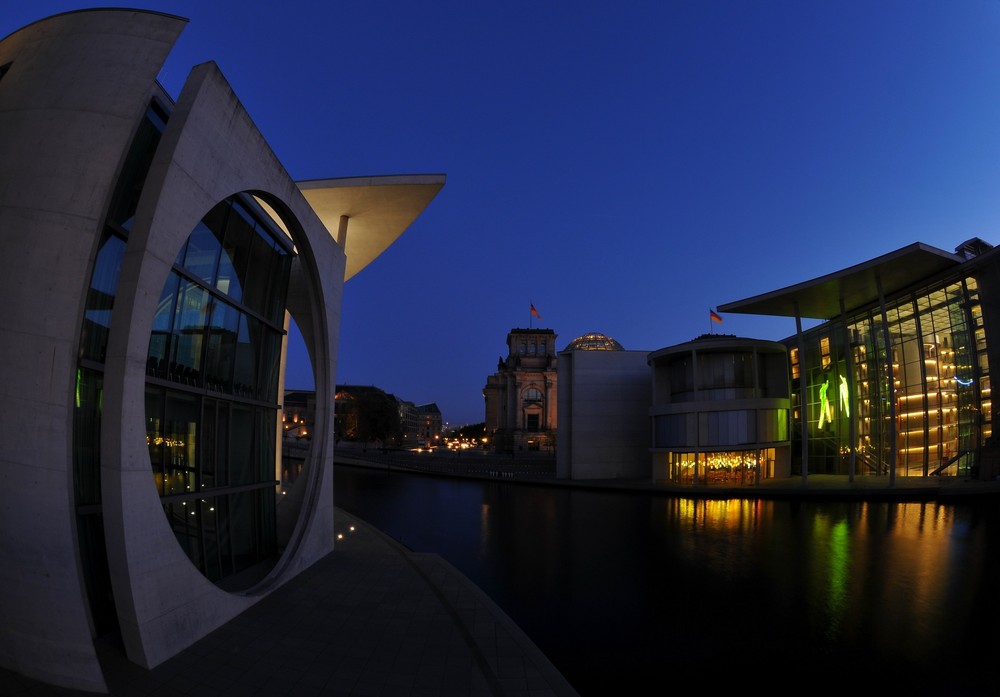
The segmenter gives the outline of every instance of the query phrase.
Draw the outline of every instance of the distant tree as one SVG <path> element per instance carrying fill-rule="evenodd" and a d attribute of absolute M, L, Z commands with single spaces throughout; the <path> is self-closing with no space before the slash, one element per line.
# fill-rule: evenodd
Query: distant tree
<path fill-rule="evenodd" d="M 337 441 L 342 439 L 350 441 L 358 441 L 357 412 L 353 394 L 339 390 L 336 394 L 336 405 L 334 421 L 334 427 L 335 437 Z"/>
<path fill-rule="evenodd" d="M 481 423 L 465 425 L 454 429 L 454 434 L 460 438 L 473 439 L 478 440 L 485 436 L 486 434 L 485 422 L 479 422 Z"/>

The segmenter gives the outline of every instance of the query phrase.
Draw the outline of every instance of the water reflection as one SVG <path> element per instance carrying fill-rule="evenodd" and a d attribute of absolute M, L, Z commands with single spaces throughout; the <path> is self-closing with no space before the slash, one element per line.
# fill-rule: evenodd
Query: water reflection
<path fill-rule="evenodd" d="M 911 693 L 986 694 L 975 689 L 998 677 L 993 658 L 1000 648 L 997 504 L 878 503 L 685 499 L 643 494 L 608 493 L 385 473 L 337 467 L 335 502 L 415 549 L 439 553 L 479 585 L 527 632 L 583 695 L 647 694 L 645 685 L 654 680 L 659 692 L 678 679 L 709 680 L 715 688 L 735 688 L 765 677 L 772 688 L 811 679 L 810 691 L 859 689 L 858 679 L 893 677 L 894 685 Z"/>

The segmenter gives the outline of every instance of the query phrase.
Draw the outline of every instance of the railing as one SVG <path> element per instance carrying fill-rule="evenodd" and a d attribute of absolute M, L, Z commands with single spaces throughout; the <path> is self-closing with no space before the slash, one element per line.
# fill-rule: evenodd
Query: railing
<path fill-rule="evenodd" d="M 334 458 L 336 464 L 362 464 L 366 466 L 377 466 L 388 470 L 395 469 L 466 477 L 470 476 L 494 479 L 538 480 L 555 478 L 555 458 L 551 456 L 527 454 L 520 456 L 465 451 L 421 452 L 381 449 L 352 449 L 335 449 Z"/>

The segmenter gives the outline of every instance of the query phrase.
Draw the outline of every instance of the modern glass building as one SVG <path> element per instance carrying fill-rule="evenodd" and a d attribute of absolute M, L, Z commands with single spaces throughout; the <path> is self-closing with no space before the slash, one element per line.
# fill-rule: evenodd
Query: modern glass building
<path fill-rule="evenodd" d="M 685 485 L 753 486 L 772 478 L 789 476 L 789 390 L 785 347 L 781 343 L 722 335 L 708 334 L 689 342 L 650 353 L 648 357 L 652 380 L 652 479 Z"/>
<path fill-rule="evenodd" d="M 1000 474 L 993 465 L 992 428 L 991 365 L 996 365 L 996 339 L 990 340 L 1000 320 L 995 307 L 1000 287 L 1000 257 L 997 250 L 977 238 L 959 245 L 954 254 L 917 243 L 838 272 L 780 290 L 719 306 L 720 312 L 794 317 L 798 331 L 783 342 L 787 346 L 790 385 L 791 475 L 821 473 L 857 476 L 914 477 L 947 476 L 991 479 Z M 817 326 L 801 330 L 803 317 L 822 320 Z"/>
<path fill-rule="evenodd" d="M 242 612 L 333 549 L 333 430 L 336 359 L 343 284 L 389 247 L 445 185 L 442 174 L 292 181 L 216 66 L 210 62 L 193 67 L 176 101 L 157 83 L 157 75 L 187 20 L 142 10 L 102 9 L 66 13 L 38 21 L 0 40 L 0 286 L 7 300 L 0 309 L 0 389 L 13 409 L 0 422 L 0 526 L 5 532 L 0 549 L 0 666 L 55 685 L 94 692 L 107 691 L 94 641 L 115 633 L 130 660 L 150 669 Z M 279 495 L 282 406 L 287 335 L 293 320 L 306 342 L 316 389 L 310 449 L 295 479 Z"/>

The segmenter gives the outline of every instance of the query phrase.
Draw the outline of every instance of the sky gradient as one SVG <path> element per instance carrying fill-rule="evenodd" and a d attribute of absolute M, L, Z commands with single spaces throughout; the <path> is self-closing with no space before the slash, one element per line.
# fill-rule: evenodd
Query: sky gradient
<path fill-rule="evenodd" d="M 175 98 L 192 66 L 215 60 L 280 160 L 295 180 L 387 174 L 445 174 L 447 185 L 405 234 L 344 288 L 337 383 L 374 385 L 416 404 L 435 402 L 451 426 L 484 420 L 482 388 L 506 350 L 506 334 L 514 327 L 550 328 L 560 349 L 585 332 L 607 333 L 629 350 L 653 351 L 710 332 L 777 340 L 795 333 L 795 320 L 723 314 L 723 324 L 710 323 L 710 308 L 824 275 L 918 241 L 949 251 L 973 236 L 996 245 L 1000 228 L 1000 2 L 983 0 L 803 2 L 799 0 L 643 0 L 626 2 L 310 1 L 163 0 L 155 3 L 101 1 L 95 5 L 134 7 L 180 15 L 190 20 L 160 77 Z M 55 13 L 92 6 L 74 0 L 4 2 L 0 35 Z M 312 389 L 312 376 L 301 342 L 293 333 L 287 387 Z"/>

